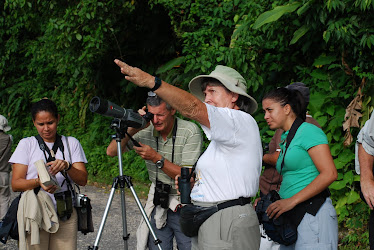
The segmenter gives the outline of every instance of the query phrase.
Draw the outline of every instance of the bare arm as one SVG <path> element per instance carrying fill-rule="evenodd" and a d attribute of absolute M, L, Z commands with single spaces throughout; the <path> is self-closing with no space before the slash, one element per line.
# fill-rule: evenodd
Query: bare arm
<path fill-rule="evenodd" d="M 207 109 L 204 103 L 191 94 L 183 90 L 162 81 L 161 87 L 156 90 L 156 94 L 178 111 L 184 116 L 197 121 L 201 124 L 209 128 L 210 128 L 210 125 L 208 117 Z M 140 87 L 154 88 L 155 83 L 155 77 L 145 72 L 138 68 L 132 67 L 121 61 L 116 59 L 115 62 L 121 69 L 121 73 L 126 75 L 125 78 Z"/>
<path fill-rule="evenodd" d="M 274 151 L 276 152 L 265 154 L 263 157 L 263 162 L 272 166 L 276 166 L 277 161 L 280 153 L 279 151 Z"/>
<path fill-rule="evenodd" d="M 360 183 L 362 192 L 367 204 L 369 205 L 370 209 L 373 209 L 374 199 L 374 181 L 373 172 L 374 156 L 371 155 L 366 152 L 362 145 L 363 144 L 358 144 L 358 157 L 360 165 Z"/>
<path fill-rule="evenodd" d="M 148 145 L 142 144 L 140 142 L 141 147 L 134 147 L 135 152 L 145 160 L 149 160 L 155 163 L 159 160 L 161 160 L 162 156 L 156 151 Z M 166 159 L 164 161 L 164 165 L 162 169 L 162 171 L 170 177 L 174 179 L 176 175 L 180 174 L 181 170 L 180 166 L 173 163 Z"/>
<path fill-rule="evenodd" d="M 269 207 L 267 211 L 270 217 L 279 217 L 281 214 L 290 210 L 297 205 L 307 200 L 320 193 L 324 190 L 332 183 L 336 180 L 337 176 L 337 171 L 331 155 L 330 150 L 327 144 L 321 144 L 316 146 L 309 149 L 308 152 L 314 163 L 319 172 L 319 174 L 312 182 L 299 192 L 293 196 L 287 199 L 283 199 L 273 203 Z"/>
<path fill-rule="evenodd" d="M 81 186 L 85 186 L 87 184 L 88 174 L 85 165 L 85 163 L 81 162 L 75 162 L 72 166 L 70 170 L 67 171 L 67 173 L 73 181 L 77 184 Z"/>
<path fill-rule="evenodd" d="M 85 186 L 87 182 L 88 174 L 84 163 L 82 162 L 75 162 L 67 172 L 68 174 L 74 182 L 78 184 L 78 185 Z M 69 167 L 69 162 L 59 159 L 54 160 L 56 161 L 48 162 L 46 165 L 50 166 L 49 171 L 54 175 L 65 170 Z"/>
<path fill-rule="evenodd" d="M 26 176 L 28 168 L 28 166 L 27 165 L 19 164 L 13 164 L 12 177 L 11 183 L 13 191 L 16 192 L 21 192 L 33 189 L 40 186 L 46 191 L 53 194 L 56 189 L 56 186 L 52 185 L 48 187 L 44 186 L 45 185 L 40 184 L 39 178 L 32 179 L 26 180 Z"/>

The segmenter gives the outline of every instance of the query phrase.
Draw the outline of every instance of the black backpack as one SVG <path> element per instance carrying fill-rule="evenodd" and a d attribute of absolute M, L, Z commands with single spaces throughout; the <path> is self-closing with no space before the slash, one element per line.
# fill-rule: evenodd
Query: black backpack
<path fill-rule="evenodd" d="M 7 212 L 2 221 L 2 224 L 0 228 L 0 241 L 5 244 L 6 244 L 7 241 L 9 237 L 15 240 L 19 239 L 18 229 L 17 214 L 19 202 L 21 197 L 22 193 L 21 193 L 13 200 Z M 37 195 L 40 189 L 40 187 L 38 187 L 34 189 L 35 196 L 36 195 Z"/>
<path fill-rule="evenodd" d="M 18 231 L 17 214 L 19 201 L 21 197 L 21 194 L 15 198 L 12 202 L 4 218 L 3 219 L 2 224 L 0 228 L 0 241 L 5 244 L 6 244 L 9 236 L 13 239 L 17 240 L 19 239 L 18 235 Z"/>

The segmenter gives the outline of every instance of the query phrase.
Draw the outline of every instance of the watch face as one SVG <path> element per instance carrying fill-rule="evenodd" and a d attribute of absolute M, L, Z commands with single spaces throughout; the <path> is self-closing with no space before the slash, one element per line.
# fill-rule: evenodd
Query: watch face
<path fill-rule="evenodd" d="M 160 169 L 162 166 L 162 162 L 161 161 L 157 161 L 156 163 L 156 167 Z"/>
<path fill-rule="evenodd" d="M 163 157 L 162 159 L 156 162 L 156 167 L 160 169 L 163 167 L 164 163 Z"/>

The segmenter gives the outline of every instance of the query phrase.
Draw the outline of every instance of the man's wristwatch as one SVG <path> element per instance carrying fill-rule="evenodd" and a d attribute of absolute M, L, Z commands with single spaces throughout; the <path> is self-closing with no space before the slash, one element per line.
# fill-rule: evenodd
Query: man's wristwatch
<path fill-rule="evenodd" d="M 164 160 L 165 160 L 163 156 L 162 157 L 162 158 L 156 162 L 156 166 L 158 169 L 162 169 L 164 165 Z"/>

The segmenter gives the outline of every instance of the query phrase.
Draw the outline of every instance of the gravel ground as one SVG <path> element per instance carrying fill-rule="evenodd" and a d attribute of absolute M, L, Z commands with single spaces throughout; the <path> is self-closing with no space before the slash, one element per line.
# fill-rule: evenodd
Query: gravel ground
<path fill-rule="evenodd" d="M 122 213 L 120 191 L 119 187 L 115 193 L 110 208 L 102 234 L 98 245 L 98 249 L 124 249 L 122 218 Z M 94 228 L 95 232 L 84 235 L 80 232 L 78 232 L 78 250 L 87 250 L 89 246 L 93 246 L 95 242 L 100 224 L 103 218 L 105 208 L 108 202 L 111 189 L 98 187 L 92 185 L 81 187 L 81 192 L 87 195 L 91 200 Z M 136 249 L 136 230 L 142 216 L 140 211 L 130 190 L 131 189 L 126 188 L 125 198 L 126 204 L 125 208 L 126 210 L 127 230 L 130 235 L 128 241 L 128 250 Z M 0 242 L 0 249 L 18 249 L 16 240 L 9 239 L 5 245 Z M 145 199 L 140 199 L 143 206 L 145 205 Z M 12 196 L 16 196 L 18 194 L 12 194 Z"/>

